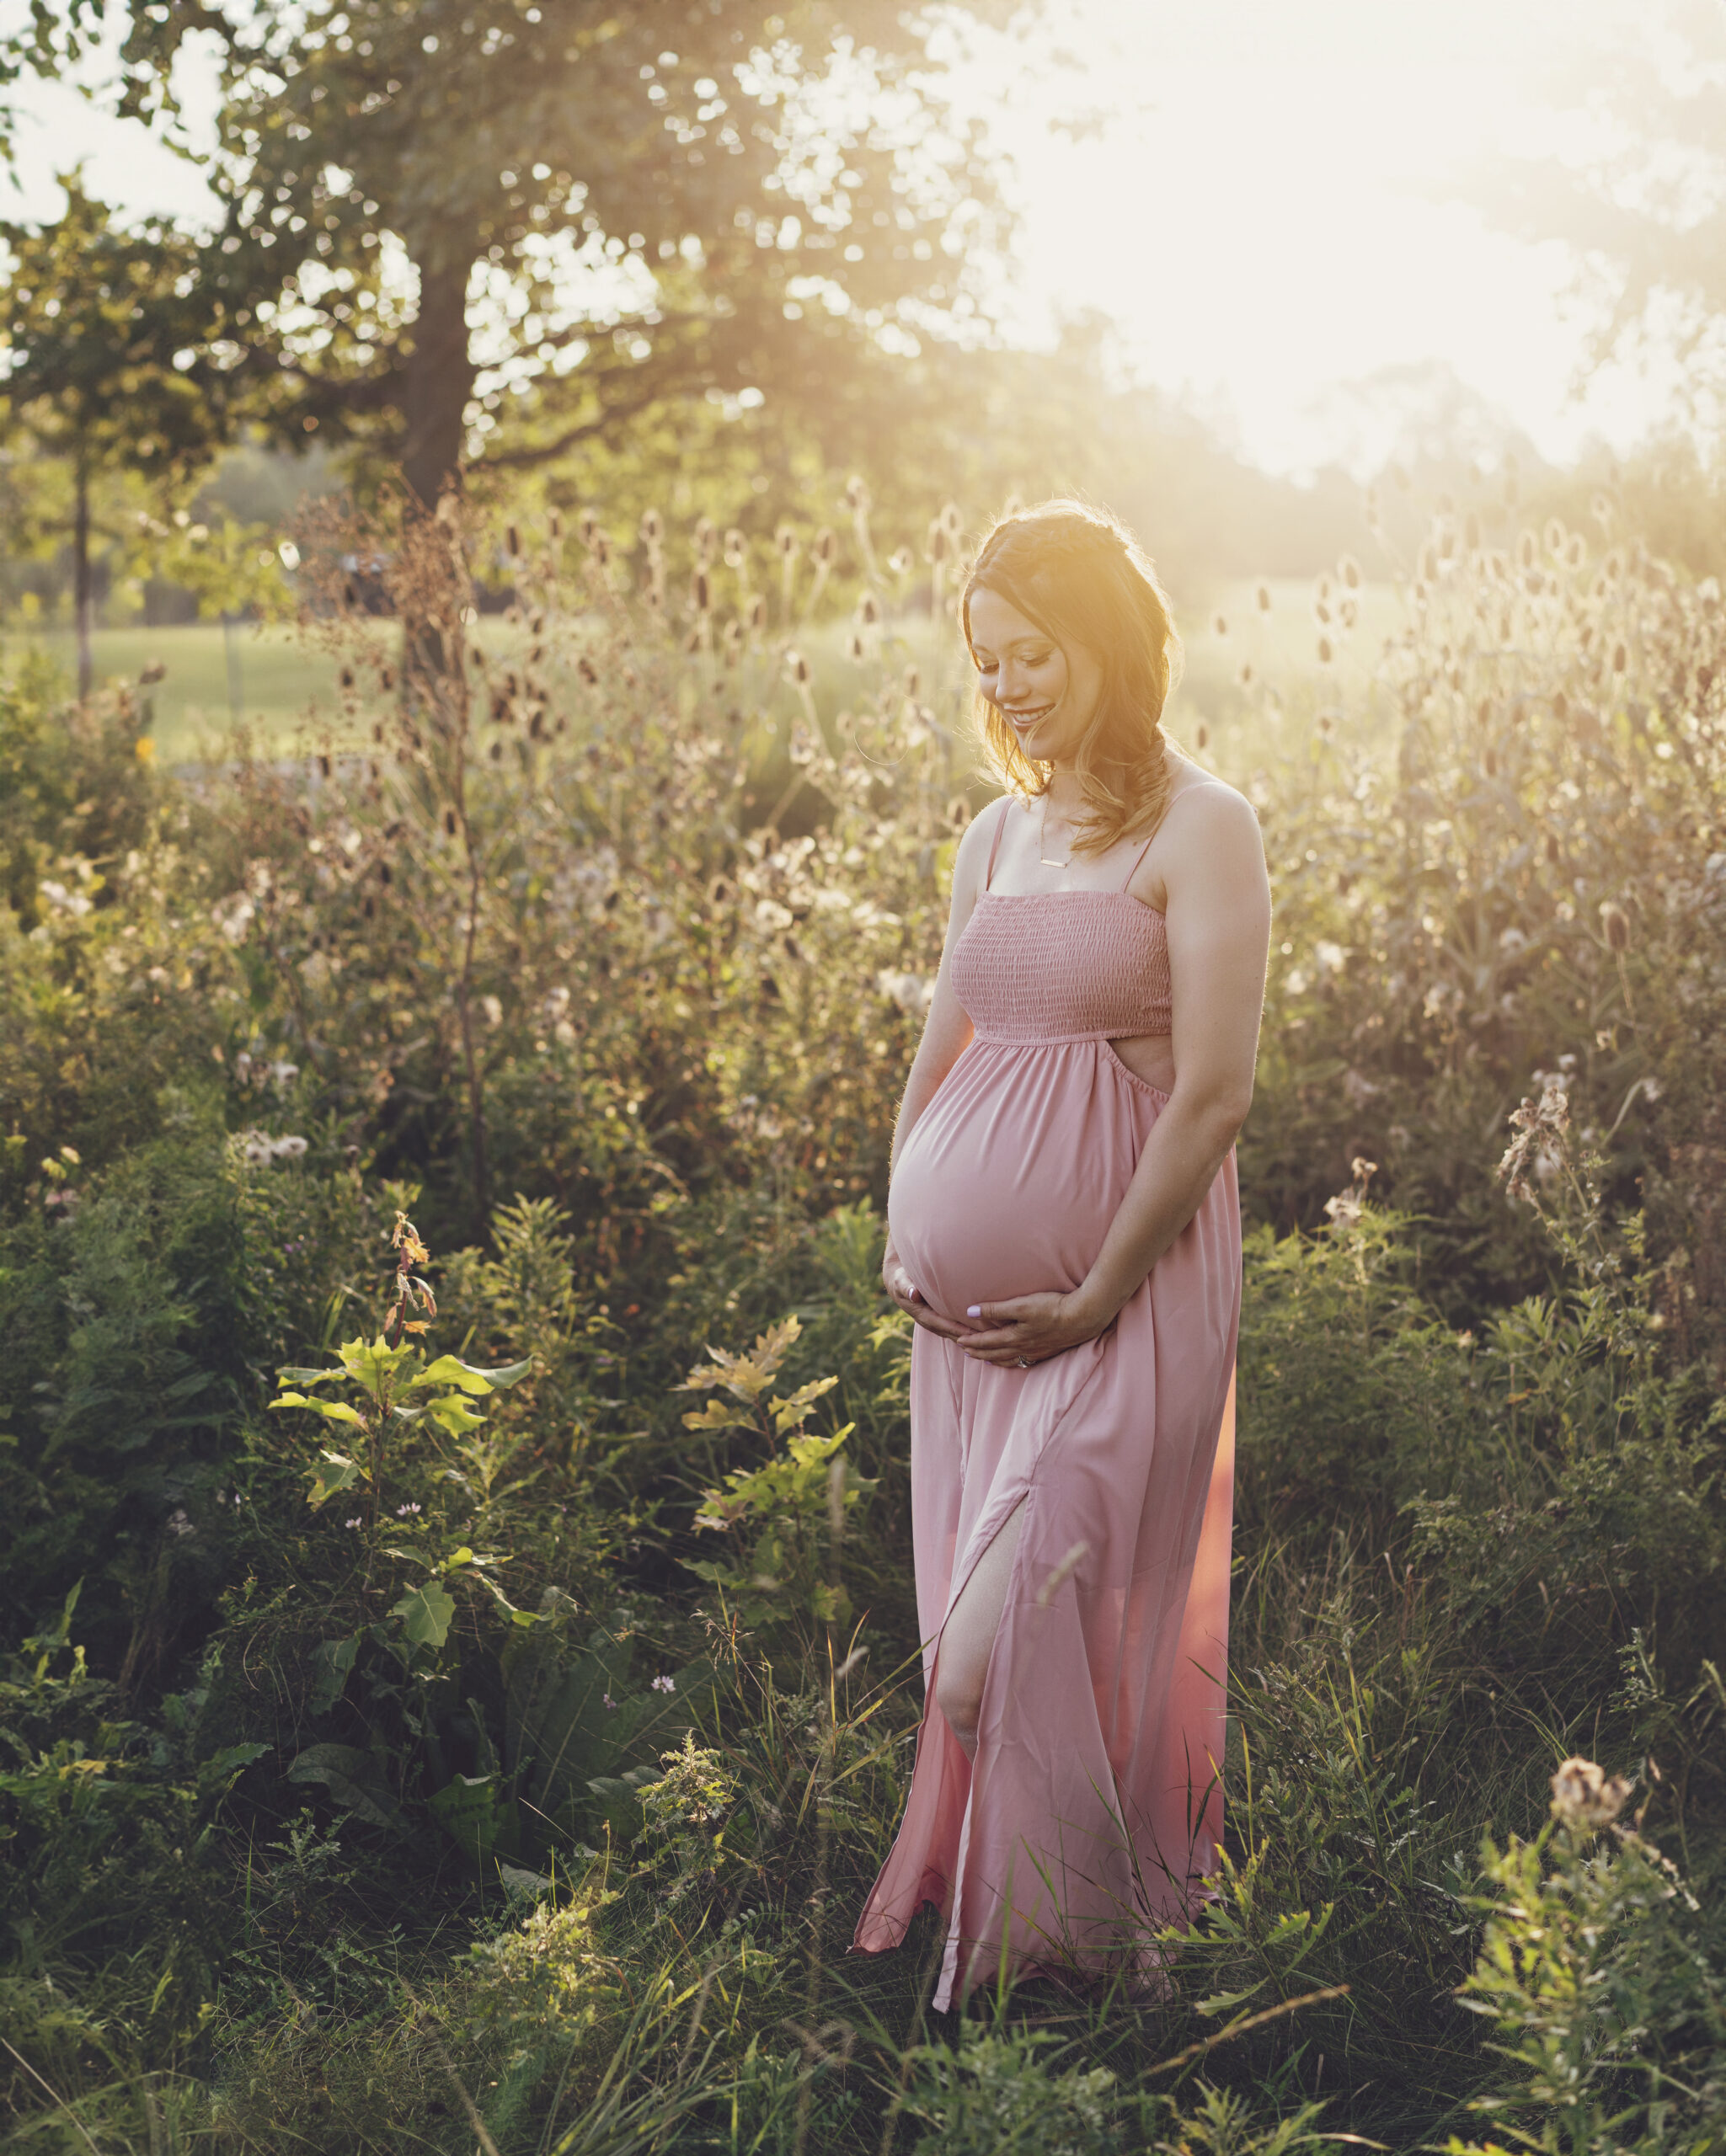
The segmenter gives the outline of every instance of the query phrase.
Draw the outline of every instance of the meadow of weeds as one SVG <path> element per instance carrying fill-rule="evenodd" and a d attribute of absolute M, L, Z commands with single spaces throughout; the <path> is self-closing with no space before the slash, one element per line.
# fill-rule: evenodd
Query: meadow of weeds
<path fill-rule="evenodd" d="M 906 1471 L 906 1333 L 876 1282 L 890 1124 L 938 952 L 953 846 L 979 804 L 949 609 L 964 531 L 954 510 L 890 555 L 854 486 L 840 529 L 777 533 L 424 526 L 390 548 L 405 633 L 393 648 L 334 572 L 308 626 L 338 669 L 352 748 L 159 775 L 131 695 L 79 712 L 26 668 L 0 701 L 0 1484 L 8 1553 L 0 1582 L 0 2090 L 13 2145 L 53 2150 L 951 2152 L 1484 2148 L 1702 2151 L 1726 2131 L 1720 1867 L 1726 1853 L 1726 1422 L 1720 1059 L 1726 1041 L 1725 611 L 1621 532 L 1519 531 L 1501 500 L 1440 510 L 1383 647 L 1362 643 L 1352 561 L 1311 595 L 1313 665 L 1284 679 L 1256 666 L 1175 728 L 1259 808 L 1279 904 L 1258 1096 L 1241 1151 L 1248 1210 L 1225 1870 L 1152 1994 L 1037 1982 L 931 2015 L 932 1923 L 879 1961 L 846 1954 L 856 1906 L 893 1833 L 918 1705 Z M 515 603 L 494 624 L 464 603 L 481 542 Z"/>

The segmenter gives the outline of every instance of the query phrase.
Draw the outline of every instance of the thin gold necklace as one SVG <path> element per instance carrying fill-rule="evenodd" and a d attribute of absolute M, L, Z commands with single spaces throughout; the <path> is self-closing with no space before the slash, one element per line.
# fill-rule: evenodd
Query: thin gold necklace
<path fill-rule="evenodd" d="M 1068 827 L 1066 851 L 1060 860 L 1051 860 L 1048 855 L 1047 825 L 1049 797 L 1046 792 L 1043 798 L 1039 835 L 1039 865 L 1057 868 L 1066 868 L 1071 865 L 1072 846 L 1071 827 Z"/>

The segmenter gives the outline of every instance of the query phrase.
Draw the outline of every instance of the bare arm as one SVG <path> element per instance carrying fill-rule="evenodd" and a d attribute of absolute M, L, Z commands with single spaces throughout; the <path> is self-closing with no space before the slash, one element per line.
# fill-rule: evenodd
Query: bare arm
<path fill-rule="evenodd" d="M 1250 1105 L 1270 928 L 1270 902 L 1262 842 L 1252 810 L 1240 797 L 1220 788 L 1192 803 L 1169 831 L 1165 864 L 1168 935 L 1173 995 L 1171 1043 L 1177 1075 L 1173 1093 L 1157 1121 L 1087 1278 L 1070 1294 L 1039 1294 L 979 1306 L 981 1327 L 965 1338 L 966 1351 L 1000 1364 L 1045 1359 L 1104 1331 L 1193 1218 L 1233 1144 Z"/>
<path fill-rule="evenodd" d="M 981 893 L 997 819 L 1009 810 L 992 805 L 971 822 L 961 841 L 955 858 L 949 917 L 935 986 L 922 1038 L 906 1082 L 891 1146 L 891 1168 L 895 1170 L 910 1134 L 972 1038 L 973 1028 L 959 1001 L 951 979 L 952 958 Z M 934 1315 L 911 1281 L 894 1247 L 890 1232 L 883 1267 L 884 1282 L 895 1301 L 919 1323 L 948 1337 L 958 1337 L 970 1329 L 953 1325 Z"/>

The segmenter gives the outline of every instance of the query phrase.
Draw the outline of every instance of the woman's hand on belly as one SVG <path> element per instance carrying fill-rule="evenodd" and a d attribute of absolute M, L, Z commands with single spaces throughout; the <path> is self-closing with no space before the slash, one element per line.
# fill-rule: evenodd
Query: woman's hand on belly
<path fill-rule="evenodd" d="M 944 1338 L 964 1341 L 977 1330 L 974 1325 L 964 1325 L 952 1321 L 933 1310 L 920 1290 L 911 1279 L 890 1238 L 882 1267 L 883 1283 L 896 1306 L 920 1326 Z"/>
<path fill-rule="evenodd" d="M 1098 1337 L 1113 1322 L 1115 1311 L 1104 1312 L 1087 1300 L 1082 1289 L 1070 1294 L 1041 1293 L 971 1306 L 968 1313 L 976 1327 L 960 1339 L 966 1353 L 1000 1367 L 1027 1367 L 1045 1361 Z"/>

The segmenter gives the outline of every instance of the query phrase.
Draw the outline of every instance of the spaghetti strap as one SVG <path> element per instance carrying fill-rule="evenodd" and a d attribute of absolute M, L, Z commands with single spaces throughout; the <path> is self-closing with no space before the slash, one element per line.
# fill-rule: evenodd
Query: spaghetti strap
<path fill-rule="evenodd" d="M 1181 788 L 1171 798 L 1161 819 L 1136 856 L 1121 888 L 1124 892 L 1128 889 L 1150 849 L 1179 801 L 1208 787 L 1211 782 L 1202 779 L 1191 786 Z"/>
<path fill-rule="evenodd" d="M 1160 821 L 1134 858 L 1121 887 L 1123 893 L 1127 891 L 1162 827 Z M 1167 819 L 1167 809 L 1162 821 Z"/>
<path fill-rule="evenodd" d="M 1013 797 L 1004 794 L 1002 798 L 1002 813 L 997 818 L 986 864 L 982 889 L 986 892 L 990 886 L 1002 837 L 1007 815 L 1010 812 Z"/>

